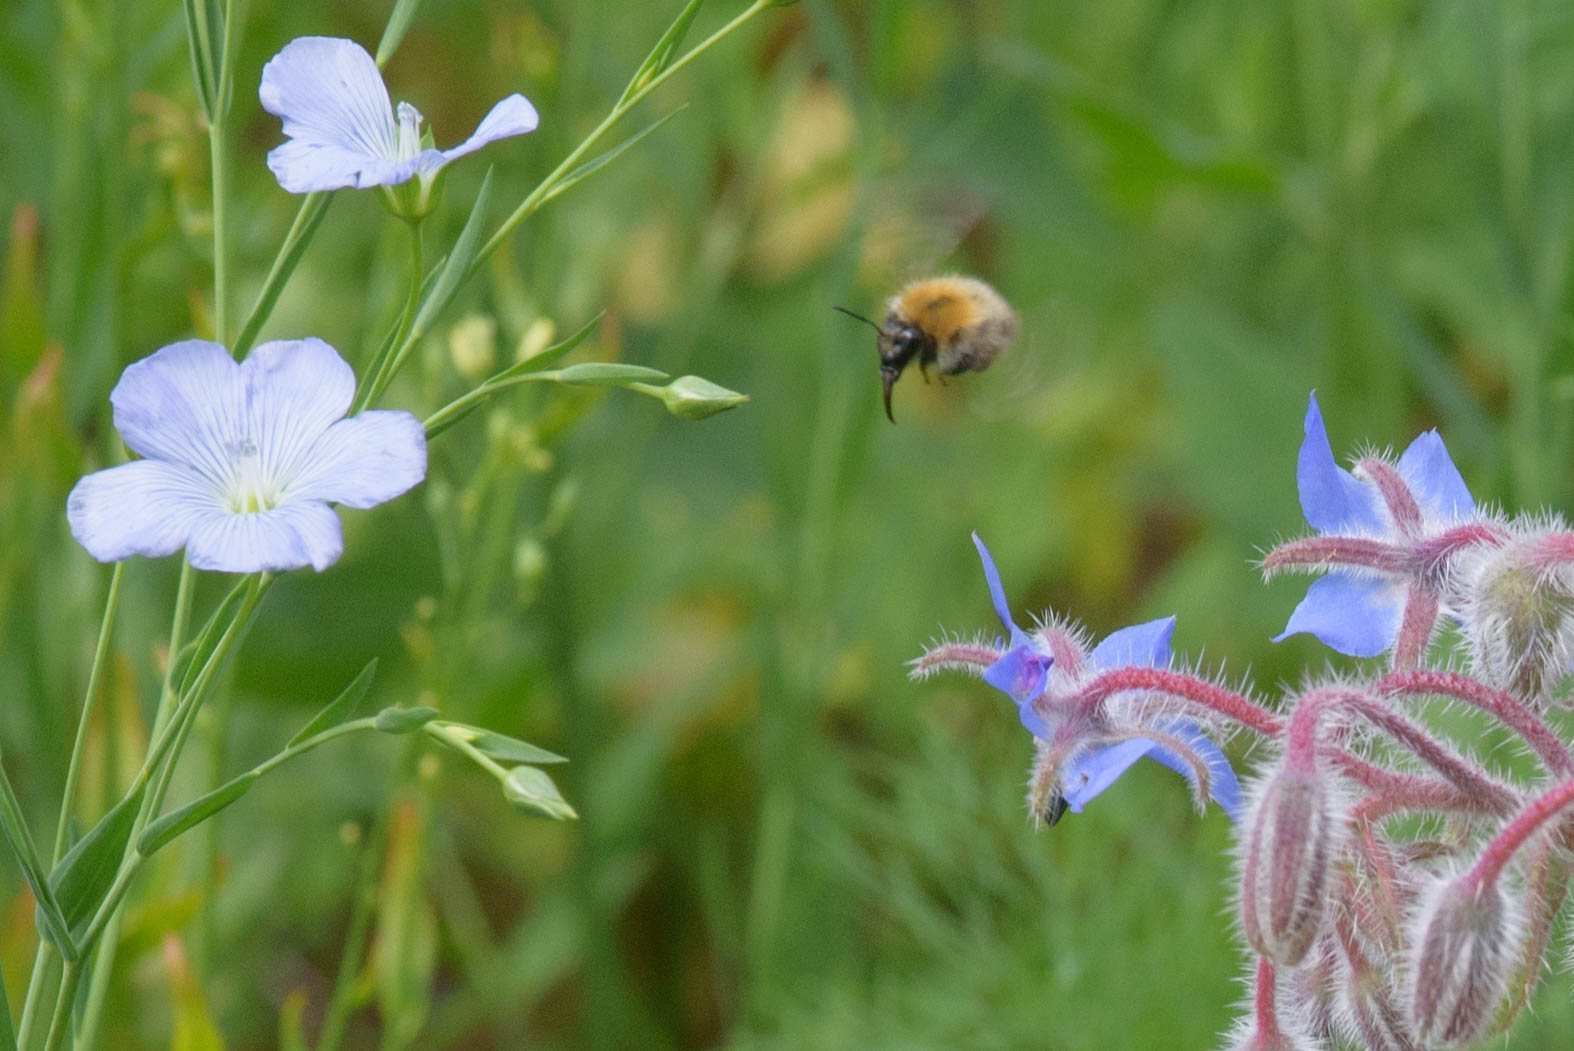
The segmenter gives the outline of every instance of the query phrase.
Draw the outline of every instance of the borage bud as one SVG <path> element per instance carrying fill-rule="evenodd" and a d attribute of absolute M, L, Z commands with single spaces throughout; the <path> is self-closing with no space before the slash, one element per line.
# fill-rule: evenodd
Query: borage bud
<path fill-rule="evenodd" d="M 1330 790 L 1314 768 L 1304 771 L 1287 762 L 1272 774 L 1260 794 L 1247 822 L 1241 892 L 1241 909 L 1244 932 L 1250 944 L 1262 955 L 1285 967 L 1298 964 L 1306 955 L 1322 925 L 1332 862 L 1337 846 Z"/>
<path fill-rule="evenodd" d="M 1357 1043 L 1368 1051 L 1425 1051 L 1384 976 L 1378 969 L 1368 966 L 1358 969 L 1351 967 L 1341 990 L 1343 1024 L 1358 1037 Z"/>
<path fill-rule="evenodd" d="M 1460 593 L 1461 618 L 1474 665 L 1483 680 L 1538 705 L 1568 671 L 1574 659 L 1574 572 L 1559 544 L 1561 534 L 1540 530 L 1517 538 L 1500 547 L 1473 551 L 1459 567 L 1457 586 Z"/>
<path fill-rule="evenodd" d="M 1506 993 L 1516 961 L 1523 927 L 1518 911 L 1495 880 L 1480 882 L 1467 875 L 1438 880 L 1429 888 L 1417 913 L 1411 940 L 1413 955 L 1410 970 L 1412 1018 L 1420 1044 L 1425 1047 L 1469 1045 L 1488 1030 Z"/>

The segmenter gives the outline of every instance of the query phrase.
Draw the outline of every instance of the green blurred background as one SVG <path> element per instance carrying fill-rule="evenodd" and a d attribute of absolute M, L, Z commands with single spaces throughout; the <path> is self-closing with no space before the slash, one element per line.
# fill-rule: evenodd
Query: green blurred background
<path fill-rule="evenodd" d="M 163 1046 L 173 1025 L 218 1027 L 231 1047 L 273 1047 L 295 1017 L 313 1035 L 342 950 L 358 870 L 375 865 L 376 947 L 348 1047 L 401 1039 L 419 1047 L 1117 1048 L 1212 1047 L 1231 1017 L 1243 963 L 1230 938 L 1228 821 L 1195 815 L 1173 774 L 1145 763 L 1082 815 L 1035 833 L 1021 801 L 1031 743 L 999 694 L 962 677 L 910 684 L 903 665 L 939 632 L 995 628 L 969 531 L 990 542 L 1017 610 L 1055 608 L 1098 632 L 1175 612 L 1177 650 L 1274 691 L 1331 656 L 1303 639 L 1271 646 L 1302 585 L 1260 585 L 1251 559 L 1301 526 L 1292 472 L 1308 390 L 1318 390 L 1338 453 L 1440 427 L 1477 498 L 1514 507 L 1569 506 L 1574 7 L 1546 2 L 810 0 L 761 17 L 668 84 L 624 130 L 686 104 L 654 137 L 528 222 L 438 327 L 388 403 L 423 413 L 464 389 L 461 369 L 610 312 L 582 354 L 701 374 L 753 400 L 706 423 L 681 423 L 638 395 L 521 391 L 434 442 L 430 483 L 378 513 L 346 512 L 347 555 L 326 574 L 293 573 L 275 588 L 226 698 L 228 730 L 191 750 L 176 800 L 272 752 L 372 656 L 383 658 L 375 704 L 427 702 L 571 756 L 558 779 L 583 820 L 533 823 L 508 811 L 491 781 L 381 738 L 340 741 L 272 779 L 144 876 L 124 933 L 110 1047 Z M 0 315 L 0 742 L 36 830 L 51 826 L 108 576 L 70 540 L 61 511 L 74 478 L 119 456 L 106 396 L 124 364 L 212 325 L 208 172 L 178 3 L 23 0 L 0 9 L 0 211 L 9 221 Z M 457 165 L 427 243 L 449 244 L 489 163 L 502 201 L 516 201 L 597 123 L 679 4 L 469 1 L 426 4 L 387 72 L 393 96 L 415 102 L 447 146 L 511 89 L 537 103 L 541 129 Z M 882 419 L 871 333 L 830 306 L 873 312 L 900 281 L 951 267 L 986 277 L 1019 309 L 1021 343 L 986 375 L 896 388 L 897 427 Z M 251 3 L 239 60 L 232 206 L 237 310 L 249 307 L 296 206 L 263 167 L 280 129 L 254 98 L 261 64 L 298 34 L 379 38 L 388 2 Z M 342 192 L 263 336 L 321 335 L 363 365 L 398 307 L 405 247 L 373 195 Z M 83 817 L 93 817 L 140 756 L 177 566 L 133 561 L 105 717 L 92 738 Z M 0 954 L 16 1006 L 31 957 L 31 901 L 7 863 Z M 1515 1048 L 1566 1047 L 1574 1016 L 1562 973 L 1514 1032 Z M 391 815 L 389 860 L 367 861 L 368 832 Z M 714 0 L 689 38 L 698 39 L 743 6 Z"/>

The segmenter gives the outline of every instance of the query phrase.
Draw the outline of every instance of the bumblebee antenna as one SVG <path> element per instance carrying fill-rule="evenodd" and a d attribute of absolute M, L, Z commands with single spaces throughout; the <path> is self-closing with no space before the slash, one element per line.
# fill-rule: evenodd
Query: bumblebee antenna
<path fill-rule="evenodd" d="M 833 306 L 834 309 L 874 327 L 877 331 L 881 331 L 881 327 L 875 322 L 870 319 L 847 308 L 840 306 Z"/>

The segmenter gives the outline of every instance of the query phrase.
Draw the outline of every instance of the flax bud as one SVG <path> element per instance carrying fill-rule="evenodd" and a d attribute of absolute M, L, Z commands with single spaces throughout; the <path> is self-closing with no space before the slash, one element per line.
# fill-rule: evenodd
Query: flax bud
<path fill-rule="evenodd" d="M 1313 769 L 1302 771 L 1287 763 L 1271 775 L 1247 822 L 1242 876 L 1241 901 L 1243 928 L 1248 941 L 1259 953 L 1283 967 L 1299 964 L 1313 944 L 1323 922 L 1331 868 L 1337 845 L 1329 788 Z"/>
<path fill-rule="evenodd" d="M 1469 1045 L 1488 1030 L 1505 995 L 1517 959 L 1522 927 L 1517 910 L 1495 880 L 1481 883 L 1464 875 L 1435 882 L 1417 913 L 1411 942 L 1414 947 L 1410 970 L 1412 1018 L 1420 1044 L 1426 1048 Z"/>

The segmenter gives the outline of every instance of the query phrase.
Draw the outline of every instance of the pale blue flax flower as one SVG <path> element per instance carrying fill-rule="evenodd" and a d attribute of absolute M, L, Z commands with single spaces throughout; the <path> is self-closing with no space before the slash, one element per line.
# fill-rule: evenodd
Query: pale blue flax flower
<path fill-rule="evenodd" d="M 373 57 L 352 40 L 326 37 L 302 37 L 290 42 L 264 66 L 259 94 L 264 109 L 281 118 L 288 141 L 269 152 L 267 163 L 284 189 L 294 193 L 399 185 L 418 175 L 429 180 L 448 163 L 495 140 L 527 133 L 537 128 L 538 114 L 530 102 L 516 92 L 496 104 L 468 139 L 449 150 L 438 150 L 422 142 L 421 115 L 410 103 L 400 102 L 396 112 Z"/>
<path fill-rule="evenodd" d="M 185 548 L 188 559 L 198 569 L 243 573 L 311 566 L 321 572 L 342 554 L 341 523 L 330 502 L 364 510 L 393 498 L 422 482 L 427 467 L 424 426 L 408 412 L 376 409 L 345 419 L 357 386 L 352 369 L 327 342 L 310 338 L 263 343 L 239 364 L 218 344 L 196 339 L 172 344 L 127 367 L 111 394 L 114 424 L 128 447 L 144 458 L 83 476 L 68 496 L 67 517 L 72 534 L 98 561 L 119 561 L 136 554 L 159 558 Z"/>
<path fill-rule="evenodd" d="M 1297 459 L 1298 492 L 1305 517 L 1317 535 L 1279 545 L 1263 559 L 1267 574 L 1289 569 L 1325 573 L 1309 589 L 1275 642 L 1304 631 L 1350 657 L 1371 657 L 1392 649 L 1396 666 L 1413 668 L 1424 653 L 1441 613 L 1449 561 L 1455 553 L 1472 545 L 1501 542 L 1501 531 L 1481 515 L 1436 430 L 1419 435 L 1395 462 L 1371 455 L 1358 459 L 1353 474 L 1336 463 L 1317 401 L 1312 394 L 1304 422 L 1304 438 Z"/>
<path fill-rule="evenodd" d="M 982 667 L 982 679 L 1008 695 L 1018 707 L 1020 720 L 1040 744 L 1041 761 L 1046 764 L 1042 781 L 1043 798 L 1035 800 L 1035 812 L 1052 825 L 1067 809 L 1077 812 L 1116 781 L 1136 760 L 1147 757 L 1179 772 L 1195 784 L 1204 770 L 1209 794 L 1236 821 L 1241 813 L 1240 786 L 1226 757 L 1197 724 L 1162 705 L 1136 704 L 1090 711 L 1078 701 L 1082 688 L 1099 674 L 1123 668 L 1168 668 L 1171 662 L 1170 642 L 1175 622 L 1172 616 L 1120 629 L 1088 651 L 1077 633 L 1049 624 L 1030 635 L 1014 623 L 996 565 L 976 532 L 972 537 L 979 553 L 993 604 L 1010 640 L 991 649 L 959 644 L 937 648 L 935 666 L 972 663 Z M 917 672 L 928 673 L 922 657 Z"/>

